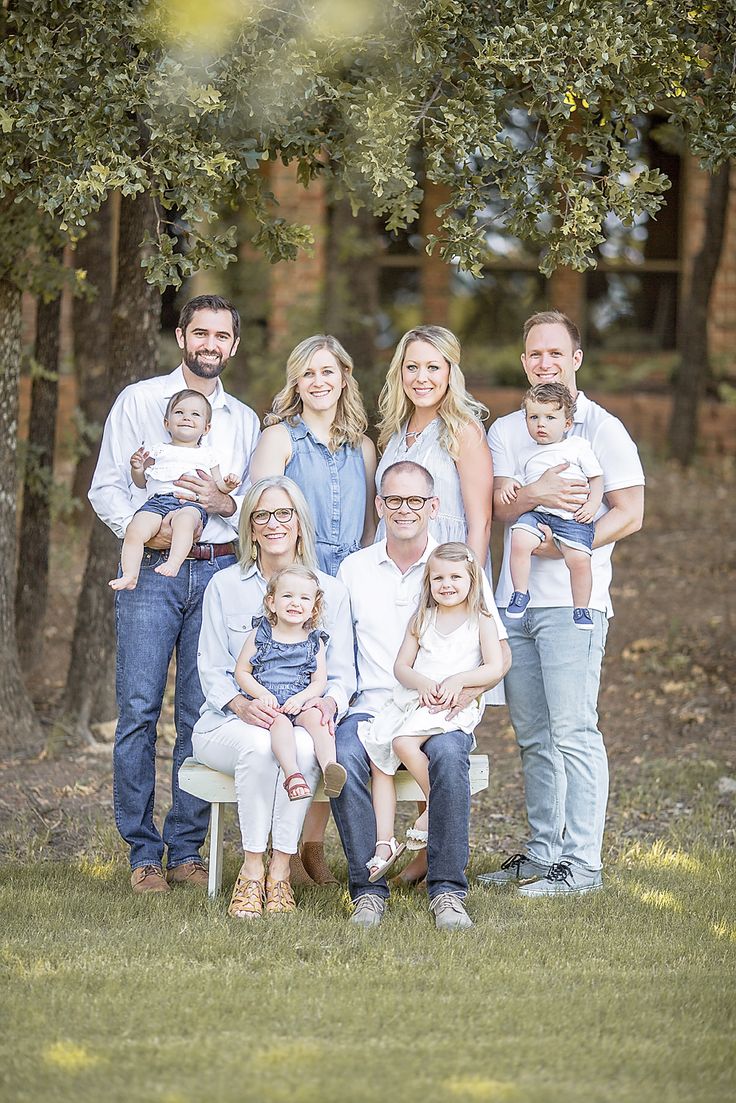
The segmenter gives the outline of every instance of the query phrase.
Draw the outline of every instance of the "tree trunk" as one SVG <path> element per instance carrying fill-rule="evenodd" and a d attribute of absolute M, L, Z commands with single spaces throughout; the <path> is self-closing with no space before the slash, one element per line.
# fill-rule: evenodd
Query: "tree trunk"
<path fill-rule="evenodd" d="M 20 550 L 16 597 L 16 628 L 19 658 L 23 669 L 28 672 L 39 662 L 48 594 L 49 556 L 51 521 L 51 499 L 58 399 L 59 337 L 61 296 L 50 302 L 40 301 L 38 306 L 35 357 L 38 366 L 32 373 L 29 425 L 23 489 L 23 506 L 20 534 Z"/>
<path fill-rule="evenodd" d="M 113 199 L 111 195 L 96 215 L 96 226 L 78 243 L 74 256 L 74 266 L 85 269 L 89 283 L 94 290 L 94 298 L 75 298 L 73 306 L 74 367 L 77 384 L 77 402 L 81 429 L 80 446 L 85 452 L 78 457 L 71 493 L 82 503 L 82 513 L 91 516 L 92 512 L 86 497 L 96 463 L 103 422 L 115 395 L 110 393 L 109 372 L 109 348 L 113 289 L 112 266 Z"/>
<path fill-rule="evenodd" d="M 102 522 L 95 521 L 90 538 L 85 572 L 78 604 L 71 658 L 61 710 L 61 725 L 74 738 L 94 742 L 88 724 L 112 719 L 114 680 L 114 598 L 106 583 L 114 574 L 119 551 L 119 542 Z M 161 306 L 160 293 L 145 281 L 140 244 L 146 231 L 156 232 L 156 214 L 153 200 L 146 194 L 136 200 L 121 198 L 118 246 L 118 267 L 111 319 L 108 386 L 111 399 L 131 381 L 153 375 L 157 369 Z"/>
<path fill-rule="evenodd" d="M 19 291 L 6 281 L 0 280 L 0 430 L 0 750 L 4 757 L 17 752 L 35 753 L 41 745 L 42 735 L 31 701 L 24 686 L 18 661 L 15 624 L 16 548 L 16 454 L 20 366 L 21 322 Z"/>
<path fill-rule="evenodd" d="M 376 220 L 367 210 L 361 209 L 357 216 L 353 216 L 349 201 L 341 199 L 331 203 L 328 214 L 327 254 L 324 315 L 326 332 L 333 334 L 343 343 L 354 360 L 356 376 L 372 422 L 371 412 L 375 409 L 377 397 L 384 380 L 384 372 L 376 366 L 375 336 L 379 309 L 379 274 Z"/>
<path fill-rule="evenodd" d="M 689 465 L 695 458 L 699 404 L 704 394 L 709 375 L 708 334 L 707 330 L 709 302 L 722 251 L 729 194 L 730 162 L 728 162 L 710 178 L 705 208 L 705 229 L 701 249 L 694 259 L 689 288 L 682 305 L 678 336 L 680 363 L 675 382 L 673 410 L 669 431 L 670 454 L 683 466 Z"/>

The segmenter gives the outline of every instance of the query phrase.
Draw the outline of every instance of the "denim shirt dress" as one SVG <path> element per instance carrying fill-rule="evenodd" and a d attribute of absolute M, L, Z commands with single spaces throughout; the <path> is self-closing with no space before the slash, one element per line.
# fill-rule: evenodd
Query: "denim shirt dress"
<path fill-rule="evenodd" d="M 294 480 L 303 492 L 312 512 L 316 530 L 316 548 L 319 568 L 330 575 L 336 575 L 342 560 L 349 554 L 359 549 L 364 526 L 366 502 L 366 473 L 361 446 L 353 448 L 344 443 L 334 453 L 314 436 L 300 417 L 293 426 L 288 420 L 283 422 L 291 439 L 292 454 L 283 474 Z"/>
<path fill-rule="evenodd" d="M 256 650 L 251 660 L 253 675 L 260 685 L 275 695 L 281 706 L 290 697 L 308 688 L 317 664 L 317 658 L 320 642 L 327 644 L 330 636 L 318 629 L 311 629 L 306 640 L 294 643 L 283 643 L 273 639 L 271 624 L 264 615 L 251 619 L 256 632 L 255 640 Z"/>

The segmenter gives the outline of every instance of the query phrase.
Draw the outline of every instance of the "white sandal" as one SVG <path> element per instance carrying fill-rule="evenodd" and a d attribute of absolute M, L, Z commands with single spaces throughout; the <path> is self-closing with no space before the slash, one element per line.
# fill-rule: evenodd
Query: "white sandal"
<path fill-rule="evenodd" d="M 406 843 L 398 843 L 394 836 L 389 840 L 377 840 L 376 845 L 376 851 L 373 856 L 365 865 L 369 871 L 369 882 L 373 883 L 382 878 L 404 851 L 406 848 Z M 377 852 L 377 848 L 382 845 L 389 847 L 390 853 L 388 858 L 381 857 Z"/>
<path fill-rule="evenodd" d="M 417 828 L 415 824 L 406 831 L 407 847 L 408 851 L 420 851 L 427 847 L 428 839 L 428 831 Z"/>

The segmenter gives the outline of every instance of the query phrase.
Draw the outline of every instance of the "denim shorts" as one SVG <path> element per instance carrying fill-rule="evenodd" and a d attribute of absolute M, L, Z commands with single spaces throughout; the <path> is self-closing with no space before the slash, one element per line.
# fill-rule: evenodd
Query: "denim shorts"
<path fill-rule="evenodd" d="M 141 506 L 137 512 L 150 512 L 163 518 L 171 511 L 178 510 L 185 506 L 190 506 L 198 510 L 201 516 L 203 526 L 207 524 L 208 515 L 204 507 L 197 502 L 180 499 L 172 494 L 158 494 L 151 497 Z"/>
<path fill-rule="evenodd" d="M 512 526 L 512 531 L 517 528 L 532 532 L 542 540 L 544 538 L 537 527 L 541 524 L 546 525 L 552 530 L 555 543 L 562 543 L 591 555 L 595 529 L 594 523 L 584 523 L 564 518 L 538 510 L 523 513 Z"/>

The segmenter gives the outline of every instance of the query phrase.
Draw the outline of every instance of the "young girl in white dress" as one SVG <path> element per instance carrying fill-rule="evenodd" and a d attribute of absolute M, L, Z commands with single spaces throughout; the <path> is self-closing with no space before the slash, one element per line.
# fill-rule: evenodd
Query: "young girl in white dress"
<path fill-rule="evenodd" d="M 367 864 L 371 883 L 381 878 L 406 848 L 418 850 L 427 846 L 430 792 L 428 760 L 421 747 L 430 736 L 442 732 L 460 730 L 472 734 L 483 713 L 483 691 L 499 681 L 503 672 L 503 657 L 496 627 L 483 596 L 481 567 L 467 545 L 455 541 L 437 546 L 426 563 L 418 609 L 408 626 L 394 666 L 394 674 L 400 684 L 383 710 L 371 720 L 359 723 L 358 732 L 371 761 L 373 803 L 378 839 L 374 855 Z M 428 806 L 407 833 L 407 844 L 397 842 L 394 836 L 395 796 L 393 776 L 402 762 L 420 786 Z M 478 689 L 478 695 L 452 715 L 465 689 Z"/>

